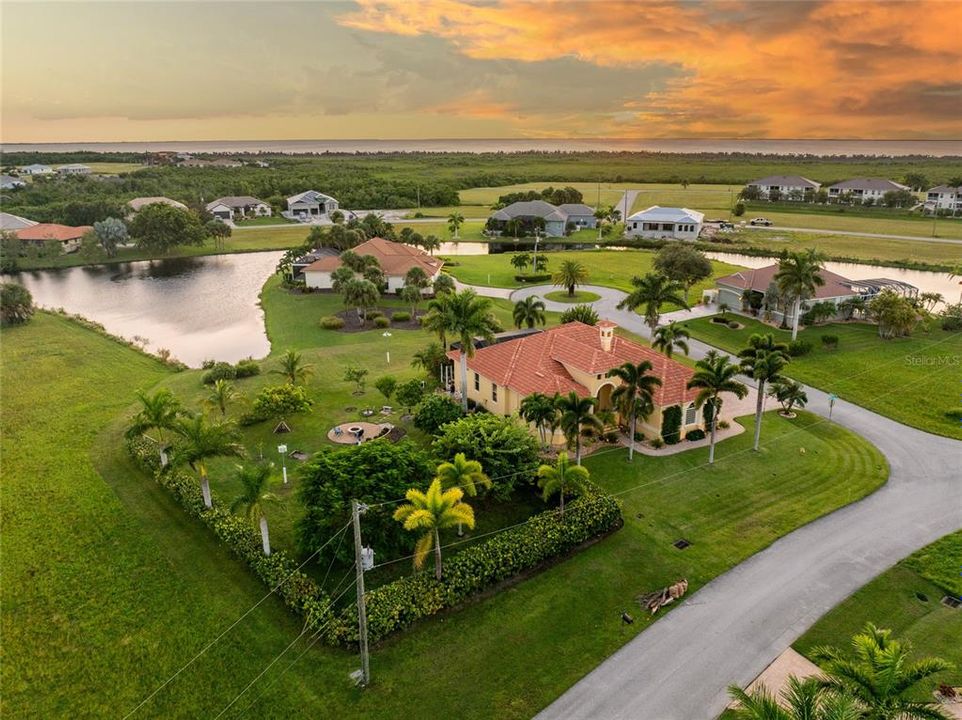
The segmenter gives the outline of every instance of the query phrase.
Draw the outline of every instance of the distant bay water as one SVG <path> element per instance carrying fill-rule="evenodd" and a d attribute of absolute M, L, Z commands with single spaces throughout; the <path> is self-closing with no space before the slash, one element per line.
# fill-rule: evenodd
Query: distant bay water
<path fill-rule="evenodd" d="M 843 140 L 763 139 L 450 139 L 416 140 L 337 140 L 191 141 L 39 143 L 7 143 L 0 145 L 0 152 L 126 152 L 167 151 L 197 153 L 284 153 L 293 154 L 318 153 L 434 152 L 480 153 L 537 151 L 550 152 L 601 151 L 605 152 L 726 153 L 837 156 L 962 156 L 962 140 Z"/>

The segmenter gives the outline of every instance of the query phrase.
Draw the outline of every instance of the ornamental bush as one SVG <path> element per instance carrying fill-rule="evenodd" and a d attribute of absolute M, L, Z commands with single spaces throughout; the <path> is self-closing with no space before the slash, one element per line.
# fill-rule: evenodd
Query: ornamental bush
<path fill-rule="evenodd" d="M 839 339 L 837 335 L 829 334 L 823 334 L 821 338 L 822 345 L 827 349 L 833 350 L 837 348 L 839 343 Z"/>
<path fill-rule="evenodd" d="M 415 426 L 421 430 L 432 435 L 437 435 L 444 424 L 458 420 L 463 417 L 464 413 L 459 403 L 444 395 L 436 393 L 432 393 L 419 404 L 415 412 L 414 419 Z"/>
<path fill-rule="evenodd" d="M 382 329 L 390 327 L 391 322 L 389 318 L 382 315 L 374 318 L 374 326 L 379 329 Z"/>
<path fill-rule="evenodd" d="M 697 428 L 691 430 L 686 433 L 685 438 L 688 441 L 696 441 L 704 439 L 706 436 L 705 432 L 701 429 Z"/>
<path fill-rule="evenodd" d="M 680 441 L 680 432 L 682 416 L 682 411 L 680 405 L 673 405 L 664 409 L 662 420 L 661 436 L 664 442 L 669 445 L 675 444 Z"/>
<path fill-rule="evenodd" d="M 399 311 L 392 314 L 391 320 L 398 323 L 410 321 L 411 317 L 410 313 L 406 311 Z"/>
<path fill-rule="evenodd" d="M 806 340 L 799 339 L 789 342 L 788 347 L 788 352 L 791 357 L 799 357 L 808 354 L 812 349 L 812 343 Z"/>
<path fill-rule="evenodd" d="M 562 312 L 560 319 L 561 324 L 564 324 L 576 321 L 592 326 L 596 325 L 599 320 L 598 314 L 590 305 L 584 304 L 579 304 L 567 309 Z"/>
<path fill-rule="evenodd" d="M 525 283 L 537 283 L 548 282 L 552 280 L 553 275 L 549 273 L 542 273 L 538 274 L 520 274 L 514 276 L 515 281 Z"/>
<path fill-rule="evenodd" d="M 237 372 L 235 367 L 229 363 L 221 361 L 222 362 L 216 362 L 203 374 L 202 379 L 203 384 L 208 385 L 212 385 L 218 380 L 234 380 L 237 376 Z"/>
<path fill-rule="evenodd" d="M 236 374 L 236 378 L 240 379 L 255 376 L 260 374 L 261 370 L 259 363 L 250 357 L 238 362 L 235 367 Z"/>
<path fill-rule="evenodd" d="M 337 316 L 325 316 L 320 319 L 320 325 L 322 329 L 333 330 L 337 330 L 343 328 L 344 324 L 344 320 Z"/>
<path fill-rule="evenodd" d="M 250 425 L 270 419 L 285 419 L 294 414 L 307 411 L 313 403 L 308 397 L 305 387 L 288 384 L 276 386 L 268 386 L 261 390 L 253 401 L 250 412 L 242 416 L 240 420 L 240 425 Z"/>

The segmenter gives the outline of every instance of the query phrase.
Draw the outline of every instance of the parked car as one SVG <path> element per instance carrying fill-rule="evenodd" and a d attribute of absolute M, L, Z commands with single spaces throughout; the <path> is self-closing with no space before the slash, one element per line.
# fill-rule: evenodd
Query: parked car
<path fill-rule="evenodd" d="M 772 221 L 766 218 L 762 217 L 751 219 L 749 224 L 753 226 L 769 226 L 774 225 Z"/>

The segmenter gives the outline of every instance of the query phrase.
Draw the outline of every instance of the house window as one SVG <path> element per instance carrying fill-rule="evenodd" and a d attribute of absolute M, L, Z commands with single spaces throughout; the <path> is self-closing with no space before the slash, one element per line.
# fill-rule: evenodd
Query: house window
<path fill-rule="evenodd" d="M 492 383 L 492 387 L 491 398 L 493 402 L 497 402 L 498 400 L 498 387 L 496 384 Z"/>
<path fill-rule="evenodd" d="M 684 424 L 687 425 L 695 424 L 697 420 L 697 416 L 695 404 L 691 403 L 686 410 Z"/>
<path fill-rule="evenodd" d="M 474 389 L 477 391 L 481 390 L 480 389 L 480 376 L 478 373 L 474 373 Z"/>

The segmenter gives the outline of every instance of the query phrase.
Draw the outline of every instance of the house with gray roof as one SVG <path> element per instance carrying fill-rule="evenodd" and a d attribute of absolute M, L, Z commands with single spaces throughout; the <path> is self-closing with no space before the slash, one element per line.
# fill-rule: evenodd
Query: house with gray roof
<path fill-rule="evenodd" d="M 36 226 L 38 223 L 32 220 L 4 212 L 0 212 L 0 230 L 7 231 L 14 231 Z"/>
<path fill-rule="evenodd" d="M 556 206 L 543 200 L 532 200 L 516 202 L 495 211 L 489 216 L 488 229 L 498 232 L 503 232 L 521 228 L 527 232 L 535 230 L 543 230 L 548 237 L 564 237 L 569 230 L 573 230 L 597 227 L 593 209 L 589 206 L 581 204 L 566 204 Z"/>
<path fill-rule="evenodd" d="M 272 212 L 270 205 L 259 199 L 249 196 L 227 196 L 215 200 L 207 204 L 206 208 L 215 218 L 226 221 L 232 221 L 249 217 L 271 216 Z"/>
<path fill-rule="evenodd" d="M 799 175 L 772 175 L 755 180 L 747 184 L 745 188 L 756 188 L 761 198 L 799 201 L 809 199 L 819 190 L 821 184 Z M 774 190 L 774 197 L 771 196 Z"/>
<path fill-rule="evenodd" d="M 910 191 L 909 187 L 888 179 L 874 178 L 855 178 L 831 185 L 827 188 L 829 201 L 849 201 L 856 204 L 870 201 L 874 204 L 881 201 L 886 192 L 905 190 Z"/>
<path fill-rule="evenodd" d="M 308 190 L 287 198 L 287 211 L 283 214 L 287 217 L 305 222 L 321 222 L 330 221 L 330 215 L 340 207 L 338 201 L 332 197 L 318 191 Z"/>
<path fill-rule="evenodd" d="M 947 211 L 954 215 L 957 214 L 962 214 L 962 186 L 954 187 L 945 185 L 941 185 L 929 189 L 926 194 L 925 208 L 927 212 Z"/>
<path fill-rule="evenodd" d="M 637 237 L 649 239 L 673 239 L 691 241 L 697 240 L 703 226 L 704 214 L 687 208 L 653 206 L 633 214 L 626 219 L 625 232 L 626 237 Z"/>
<path fill-rule="evenodd" d="M 19 175 L 50 175 L 54 174 L 54 170 L 50 166 L 41 164 L 33 164 L 19 168 Z"/>

